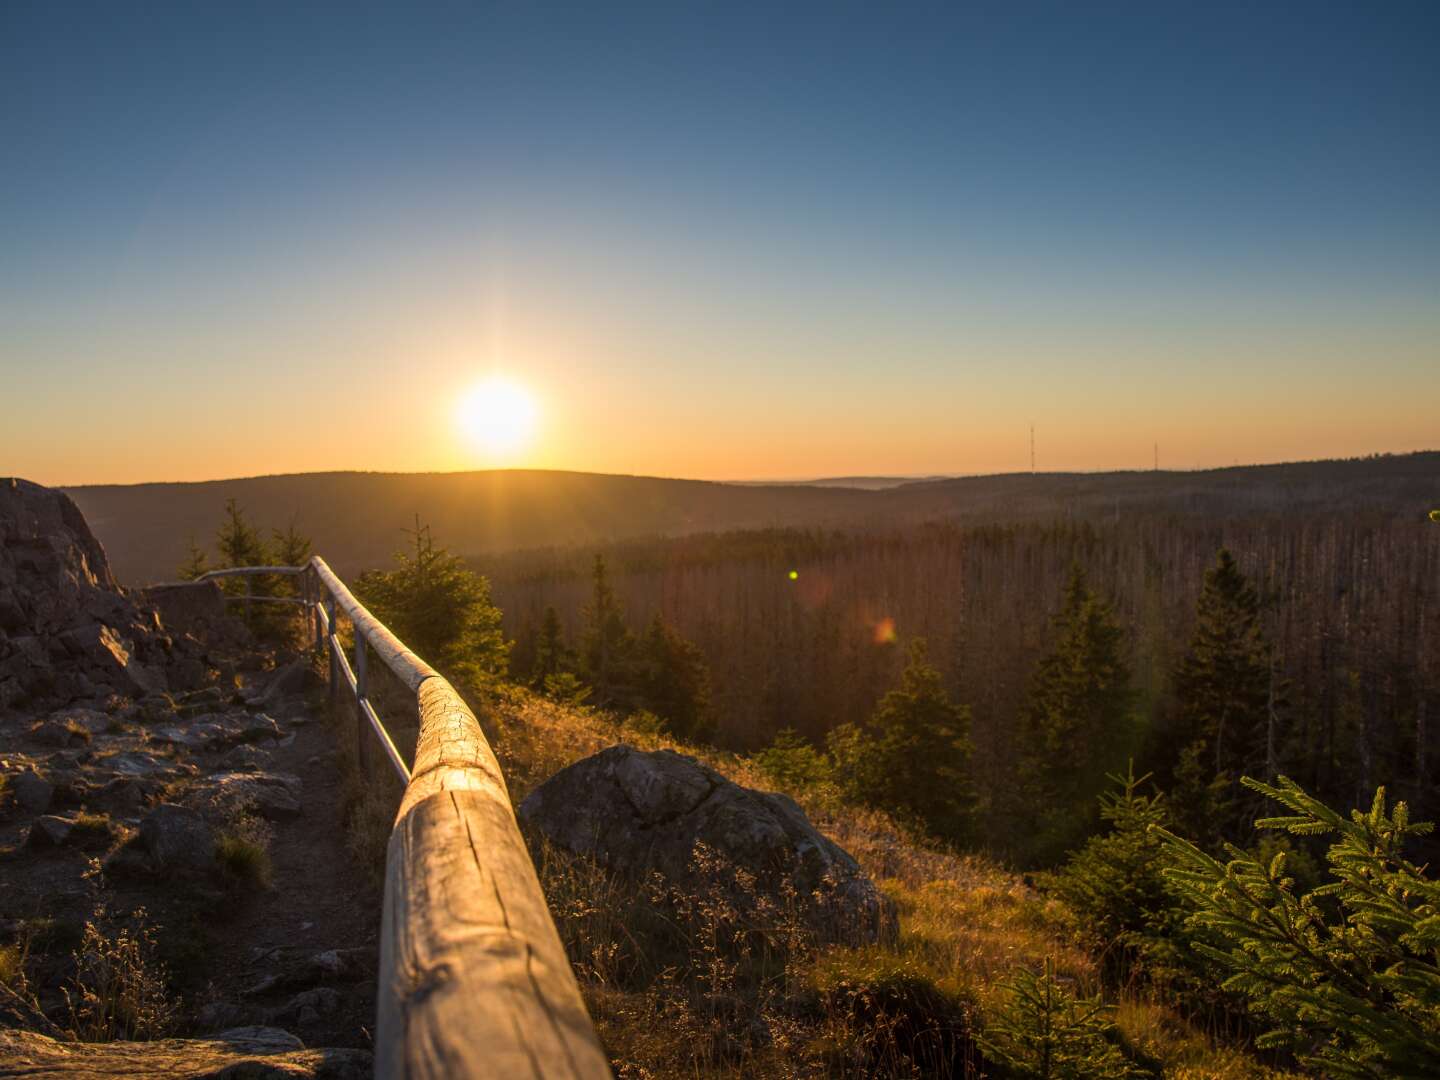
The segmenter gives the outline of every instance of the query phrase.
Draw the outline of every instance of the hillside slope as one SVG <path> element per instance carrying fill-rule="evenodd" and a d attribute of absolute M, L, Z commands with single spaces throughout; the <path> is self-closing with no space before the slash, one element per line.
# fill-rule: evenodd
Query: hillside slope
<path fill-rule="evenodd" d="M 341 573 L 386 562 L 419 516 L 448 547 L 460 554 L 477 555 L 520 549 L 775 526 L 887 526 L 940 518 L 982 522 L 1155 513 L 1226 515 L 1235 513 L 1328 511 L 1339 505 L 1399 514 L 1420 513 L 1440 497 L 1440 453 L 1429 453 L 1187 472 L 1141 472 L 1012 474 L 913 482 L 881 490 L 807 485 L 757 485 L 535 470 L 410 474 L 342 472 L 286 475 L 191 483 L 67 487 L 104 545 L 119 578 L 128 585 L 167 579 L 184 558 L 191 535 L 204 545 L 212 537 L 227 499 L 234 497 L 260 526 L 283 528 L 293 521 Z"/>

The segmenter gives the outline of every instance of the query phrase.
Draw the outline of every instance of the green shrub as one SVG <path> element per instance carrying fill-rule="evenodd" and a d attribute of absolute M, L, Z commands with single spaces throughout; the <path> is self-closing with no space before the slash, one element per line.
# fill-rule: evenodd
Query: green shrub
<path fill-rule="evenodd" d="M 773 744 L 754 756 L 755 764 L 778 786 L 787 790 L 802 790 L 814 788 L 834 781 L 834 769 L 829 758 L 793 729 L 787 728 L 777 734 Z"/>
<path fill-rule="evenodd" d="M 1187 841 L 1162 830 L 1167 851 L 1177 864 L 1166 873 L 1179 894 L 1194 908 L 1189 924 L 1216 936 L 1218 943 L 1195 946 L 1227 973 L 1225 988 L 1243 995 L 1251 1011 L 1271 1025 L 1259 1045 L 1290 1047 L 1305 1064 L 1326 1076 L 1339 1078 L 1440 1077 L 1440 885 L 1404 856 L 1405 842 L 1432 831 L 1429 823 L 1412 823 L 1403 801 L 1387 813 L 1384 788 L 1378 790 L 1369 812 L 1352 811 L 1348 820 L 1282 776 L 1274 787 L 1245 777 L 1244 785 L 1292 810 L 1293 814 L 1257 820 L 1256 827 L 1302 836 L 1333 836 L 1326 858 L 1330 881 L 1306 892 L 1298 891 L 1282 851 L 1265 864 L 1231 844 L 1224 864 Z"/>
<path fill-rule="evenodd" d="M 1008 1067 L 1012 1075 L 1039 1080 L 1117 1080 L 1149 1074 L 1128 1060 L 1116 1042 L 1119 1036 L 1109 1009 L 1098 999 L 1078 996 L 1056 979 L 1052 961 L 1047 959 L 1042 974 L 1026 968 L 1017 969 L 1004 983 L 1006 1002 L 994 1015 L 988 1016 L 979 1043 L 987 1055 Z"/>

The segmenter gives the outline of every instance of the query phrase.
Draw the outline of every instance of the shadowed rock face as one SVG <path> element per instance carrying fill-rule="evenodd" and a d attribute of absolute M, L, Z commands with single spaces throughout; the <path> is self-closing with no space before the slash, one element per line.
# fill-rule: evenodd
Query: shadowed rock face
<path fill-rule="evenodd" d="M 714 851 L 724 860 L 756 876 L 757 886 L 778 898 L 790 886 L 817 931 L 873 938 L 894 929 L 894 910 L 850 855 L 816 830 L 799 806 L 785 795 L 745 789 L 689 757 L 667 750 L 645 753 L 623 745 L 610 748 L 567 767 L 533 792 L 519 808 L 520 820 L 563 849 L 592 858 L 620 874 L 638 876 L 655 870 L 681 886 L 693 880 L 697 844 Z"/>
<path fill-rule="evenodd" d="M 67 495 L 26 481 L 0 478 L 0 707 L 56 705 L 115 692 L 133 697 L 168 689 L 183 660 L 192 680 L 202 668 L 165 634 L 154 609 L 138 605 L 117 586 L 104 552 L 77 508 Z"/>

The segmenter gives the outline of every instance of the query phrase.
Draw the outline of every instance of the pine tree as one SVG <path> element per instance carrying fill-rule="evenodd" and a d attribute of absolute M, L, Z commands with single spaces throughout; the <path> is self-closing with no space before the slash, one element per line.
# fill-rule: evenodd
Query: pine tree
<path fill-rule="evenodd" d="M 710 692 L 710 676 L 703 655 L 697 646 L 680 635 L 656 613 L 640 645 L 640 687 L 645 706 L 663 720 L 667 731 L 676 737 L 693 740 L 707 735 Z"/>
<path fill-rule="evenodd" d="M 547 678 L 559 674 L 566 666 L 568 651 L 564 645 L 563 634 L 557 611 L 553 606 L 546 606 L 540 630 L 535 642 L 534 658 L 531 670 L 531 685 L 537 688 L 543 687 Z"/>
<path fill-rule="evenodd" d="M 1183 787 L 1177 782 L 1173 791 L 1179 824 L 1198 836 L 1216 824 L 1212 814 L 1225 807 L 1192 808 L 1216 784 L 1231 791 L 1230 814 L 1219 820 L 1220 830 L 1226 836 L 1239 835 L 1253 803 L 1238 796 L 1235 780 L 1244 773 L 1271 775 L 1276 753 L 1276 676 L 1272 651 L 1263 634 L 1261 598 L 1239 569 L 1229 550 L 1221 549 L 1214 566 L 1206 572 L 1197 607 L 1197 623 L 1190 646 L 1174 672 L 1174 687 L 1180 706 L 1180 728 L 1173 744 L 1182 752 L 1189 749 L 1193 755 Z M 1193 748 L 1204 742 L 1204 758 Z"/>
<path fill-rule="evenodd" d="M 986 1017 L 985 1027 L 978 1040 L 988 1057 L 1005 1063 L 1015 1076 L 1043 1080 L 1117 1080 L 1148 1075 L 1128 1060 L 1115 1041 L 1117 1035 L 1110 1009 L 1097 998 L 1080 998 L 1056 978 L 1053 961 L 1048 957 L 1042 974 L 1021 967 L 1001 985 L 1008 994 L 1004 1006 Z"/>
<path fill-rule="evenodd" d="M 1116 983 L 1126 983 L 1137 972 L 1154 982 L 1172 982 L 1194 968 L 1186 953 L 1189 941 L 1183 931 L 1184 915 L 1163 872 L 1168 865 L 1163 838 L 1157 830 L 1171 824 L 1168 806 L 1163 793 L 1142 791 L 1150 776 L 1134 777 L 1133 765 L 1124 776 L 1112 774 L 1113 788 L 1100 797 L 1100 815 L 1108 827 L 1103 834 L 1092 837 L 1069 858 L 1062 869 L 1042 879 L 1076 917 L 1082 939 L 1105 961 L 1108 976 Z"/>
<path fill-rule="evenodd" d="M 1134 739 L 1133 699 L 1123 633 L 1109 604 L 1089 589 L 1081 569 L 1073 566 L 1061 609 L 1055 619 L 1056 644 L 1037 667 L 1019 724 L 1018 783 L 1009 800 L 1016 820 L 1027 828 L 1018 845 L 1028 858 L 1041 865 L 1052 864 L 1093 828 L 1096 800 L 1106 775 L 1124 761 Z"/>
<path fill-rule="evenodd" d="M 864 728 L 858 732 L 842 727 L 830 742 L 842 786 L 853 796 L 874 806 L 916 819 L 934 833 L 957 841 L 970 835 L 976 795 L 970 768 L 970 710 L 951 701 L 939 672 L 929 663 L 926 642 L 918 637 L 910 642 L 907 664 L 898 687 L 887 693 Z"/>
<path fill-rule="evenodd" d="M 192 533 L 188 541 L 188 552 L 185 562 L 181 564 L 177 572 L 181 581 L 194 581 L 211 569 L 206 551 L 198 546 Z"/>
<path fill-rule="evenodd" d="M 298 567 L 303 566 L 309 561 L 312 553 L 312 543 L 310 538 L 299 532 L 293 518 L 285 530 L 272 530 L 273 541 L 272 552 L 277 565 Z M 288 595 L 298 595 L 300 590 L 300 579 L 296 575 L 282 579 L 282 586 Z"/>
<path fill-rule="evenodd" d="M 216 537 L 216 547 L 224 568 L 264 566 L 269 564 L 269 552 L 262 536 L 248 521 L 243 510 L 233 497 L 226 501 L 225 515 Z M 223 579 L 221 587 L 233 595 L 249 595 L 259 598 L 278 595 L 278 582 L 269 574 Z M 272 609 L 276 605 L 246 603 L 244 607 L 246 623 L 251 629 L 264 632 L 274 629 L 279 614 Z"/>
<path fill-rule="evenodd" d="M 1252 1012 L 1274 1026 L 1259 1041 L 1260 1046 L 1287 1046 L 1321 1075 L 1340 1078 L 1440 1077 L 1440 885 L 1406 857 L 1405 844 L 1432 831 L 1429 823 L 1412 823 L 1403 801 L 1387 812 L 1384 788 L 1378 789 L 1368 814 L 1355 809 L 1347 819 L 1282 776 L 1273 786 L 1245 777 L 1246 787 L 1289 808 L 1290 815 L 1257 820 L 1257 828 L 1282 831 L 1298 837 L 1332 836 L 1327 858 L 1330 881 L 1303 894 L 1286 872 L 1287 855 L 1280 851 L 1265 864 L 1233 845 L 1226 845 L 1226 864 L 1189 842 L 1162 831 L 1174 867 L 1166 872 L 1177 893 L 1194 908 L 1189 924 L 1220 939 L 1218 944 L 1197 943 L 1196 948 L 1226 975 L 1224 987 L 1244 996 Z"/>
<path fill-rule="evenodd" d="M 416 523 L 412 551 L 396 553 L 396 569 L 364 572 L 356 582 L 356 592 L 383 622 L 421 657 L 453 679 L 464 679 L 480 685 L 506 672 L 510 645 L 503 636 L 500 611 L 491 601 L 488 579 L 469 570 L 460 558 L 434 543 L 429 527 Z"/>
<path fill-rule="evenodd" d="M 630 696 L 634 647 L 634 639 L 625 622 L 624 613 L 609 582 L 604 557 L 597 554 L 594 561 L 592 599 L 583 610 L 586 623 L 582 652 L 584 672 L 597 692 L 599 704 L 617 704 Z"/>

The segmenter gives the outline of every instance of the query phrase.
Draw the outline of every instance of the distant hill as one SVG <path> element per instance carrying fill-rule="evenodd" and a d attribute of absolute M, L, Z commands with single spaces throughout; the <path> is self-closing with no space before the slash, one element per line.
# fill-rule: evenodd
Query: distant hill
<path fill-rule="evenodd" d="M 1205 471 L 1011 474 L 909 482 L 878 489 L 807 484 L 761 485 L 534 470 L 409 474 L 345 472 L 285 475 L 193 483 L 81 486 L 67 489 L 106 548 L 118 579 L 132 585 L 171 578 L 185 555 L 190 535 L 208 546 L 228 498 L 234 497 L 261 527 L 284 527 L 293 520 L 340 573 L 387 562 L 419 515 L 441 542 L 463 556 L 622 539 L 777 526 L 869 527 L 943 518 L 987 522 L 1145 513 L 1220 515 L 1376 511 L 1387 514 L 1420 514 L 1440 503 L 1440 451 L 1357 459 L 1229 468 Z"/>

